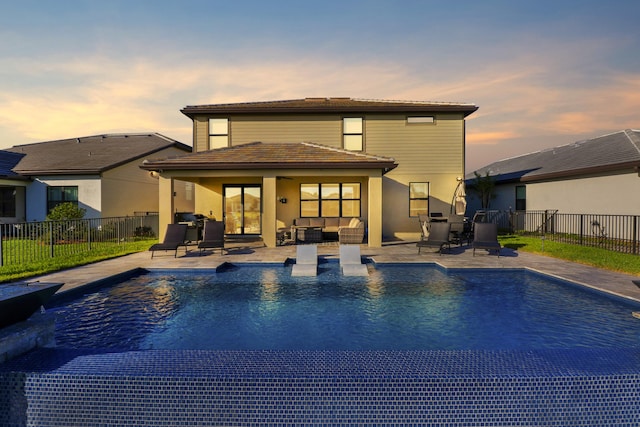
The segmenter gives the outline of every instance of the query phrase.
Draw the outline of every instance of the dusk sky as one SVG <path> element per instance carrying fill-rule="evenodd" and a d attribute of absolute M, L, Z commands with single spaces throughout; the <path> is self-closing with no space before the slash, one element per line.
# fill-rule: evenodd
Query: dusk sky
<path fill-rule="evenodd" d="M 640 0 L 472 1 L 336 1 L 194 0 L 172 1 L 114 0 L 0 1 L 0 148 L 35 142 L 108 133 L 157 132 L 191 145 L 191 120 L 178 111 L 186 105 L 323 97 L 475 103 L 480 109 L 467 119 L 467 173 L 500 159 L 640 126 Z"/>

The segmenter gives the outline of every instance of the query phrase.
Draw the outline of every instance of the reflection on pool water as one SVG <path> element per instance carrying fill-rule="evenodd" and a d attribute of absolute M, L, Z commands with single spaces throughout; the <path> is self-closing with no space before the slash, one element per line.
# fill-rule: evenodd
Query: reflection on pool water
<path fill-rule="evenodd" d="M 223 271 L 188 270 L 154 271 L 73 299 L 48 310 L 57 312 L 56 340 L 59 347 L 87 348 L 152 349 L 271 350 L 496 350 L 592 347 L 638 347 L 640 343 L 640 322 L 631 315 L 638 306 L 523 270 L 445 270 L 427 265 L 369 265 L 370 277 L 342 277 L 337 263 L 321 263 L 318 277 L 291 278 L 291 266 L 272 265 L 264 266 L 247 265 L 231 266 Z"/>

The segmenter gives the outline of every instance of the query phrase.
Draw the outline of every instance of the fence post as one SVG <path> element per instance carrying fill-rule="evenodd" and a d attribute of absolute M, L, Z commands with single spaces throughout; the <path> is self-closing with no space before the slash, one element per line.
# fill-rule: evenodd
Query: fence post
<path fill-rule="evenodd" d="M 52 258 L 55 256 L 54 251 L 54 244 L 53 225 L 53 221 L 49 221 L 49 233 L 50 239 L 49 237 L 50 243 L 50 257 Z"/>
<path fill-rule="evenodd" d="M 91 248 L 91 220 L 89 219 L 86 224 L 87 230 L 87 235 L 88 249 L 90 252 Z"/>
<path fill-rule="evenodd" d="M 0 226 L 0 267 L 3 266 L 4 266 L 3 259 L 3 244 L 4 238 L 3 240 L 3 235 L 2 230 L 3 232 L 3 227 Z"/>
<path fill-rule="evenodd" d="M 579 236 L 580 234 L 579 240 L 579 244 L 582 245 L 583 245 L 584 226 L 584 214 L 580 214 L 580 231 Z"/>
<path fill-rule="evenodd" d="M 634 216 L 633 219 L 633 227 L 632 225 L 633 231 L 632 243 L 633 245 L 633 254 L 636 255 L 638 254 L 638 247 L 637 232 L 638 234 L 637 226 L 637 222 L 638 216 Z"/>

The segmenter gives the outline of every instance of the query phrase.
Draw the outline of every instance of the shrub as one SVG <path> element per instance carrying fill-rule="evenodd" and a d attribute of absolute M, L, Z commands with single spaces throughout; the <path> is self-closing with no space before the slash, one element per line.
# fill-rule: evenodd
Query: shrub
<path fill-rule="evenodd" d="M 55 206 L 47 216 L 47 220 L 65 220 L 82 219 L 86 213 L 86 209 L 80 208 L 71 202 L 66 202 Z"/>

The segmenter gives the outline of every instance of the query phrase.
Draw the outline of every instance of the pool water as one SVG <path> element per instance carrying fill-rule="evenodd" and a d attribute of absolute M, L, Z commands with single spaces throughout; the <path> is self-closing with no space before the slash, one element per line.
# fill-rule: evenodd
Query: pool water
<path fill-rule="evenodd" d="M 197 270 L 154 271 L 47 308 L 57 314 L 56 340 L 59 347 L 139 350 L 152 349 L 271 350 L 487 350 L 638 347 L 640 343 L 640 321 L 631 315 L 639 306 L 524 270 L 445 270 L 427 265 L 369 265 L 370 277 L 342 277 L 337 263 L 320 264 L 320 273 L 317 277 L 291 278 L 291 266 L 271 265 L 267 266 L 239 265 L 218 272 Z"/>

